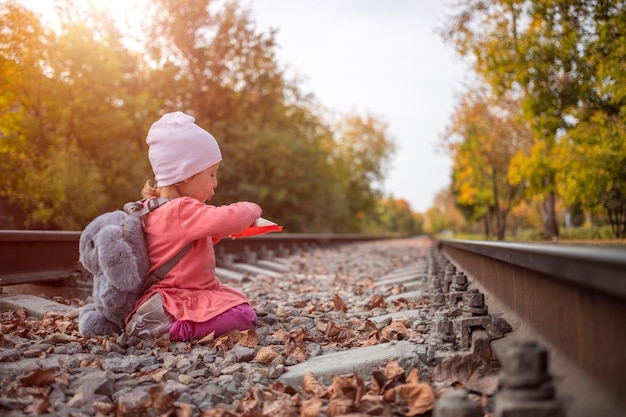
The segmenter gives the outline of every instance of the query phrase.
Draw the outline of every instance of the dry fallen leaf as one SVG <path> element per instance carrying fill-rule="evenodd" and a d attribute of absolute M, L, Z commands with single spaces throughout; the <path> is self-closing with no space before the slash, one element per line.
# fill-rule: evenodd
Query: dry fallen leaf
<path fill-rule="evenodd" d="M 435 368 L 432 375 L 433 382 L 451 386 L 456 383 L 460 383 L 464 386 L 473 391 L 489 395 L 493 395 L 498 390 L 499 377 L 498 372 L 482 359 L 470 353 L 462 353 L 446 358 L 438 365 Z"/>
<path fill-rule="evenodd" d="M 350 414 L 352 410 L 353 402 L 350 398 L 341 397 L 339 398 L 334 398 L 330 400 L 327 409 L 327 414 L 332 417 L 343 415 Z"/>
<path fill-rule="evenodd" d="M 294 358 L 297 362 L 303 362 L 308 359 L 308 355 L 306 346 L 302 343 L 287 342 L 285 345 L 284 355 L 290 357 Z"/>
<path fill-rule="evenodd" d="M 345 312 L 348 310 L 347 306 L 341 297 L 337 294 L 335 294 L 333 300 L 334 305 L 335 309 L 340 311 Z"/>
<path fill-rule="evenodd" d="M 381 333 L 384 340 L 391 341 L 405 339 L 409 337 L 409 331 L 406 326 L 402 321 L 393 321 L 388 325 L 382 329 Z"/>
<path fill-rule="evenodd" d="M 288 340 L 291 336 L 290 334 L 286 332 L 285 332 L 282 328 L 278 330 L 271 336 L 274 338 L 278 340 L 280 340 L 284 342 Z"/>
<path fill-rule="evenodd" d="M 166 392 L 164 386 L 161 384 L 150 387 L 148 391 L 152 399 L 152 403 L 151 408 L 163 413 L 170 409 L 170 408 L 179 396 L 179 392 L 175 390 L 170 392 Z"/>
<path fill-rule="evenodd" d="M 259 338 L 257 332 L 253 329 L 241 331 L 238 343 L 243 346 L 251 348 L 255 348 L 259 343 Z"/>
<path fill-rule="evenodd" d="M 400 398 L 407 403 L 409 408 L 406 416 L 413 416 L 424 413 L 433 409 L 435 404 L 435 396 L 429 384 L 425 383 L 408 383 L 396 387 L 392 389 L 395 393 L 396 401 Z"/>
<path fill-rule="evenodd" d="M 30 387 L 34 386 L 39 387 L 47 386 L 53 384 L 55 381 L 55 373 L 54 369 L 41 369 L 32 371 L 23 376 L 19 379 L 19 383 L 23 386 Z"/>
<path fill-rule="evenodd" d="M 384 375 L 389 379 L 398 379 L 402 377 L 404 377 L 405 371 L 399 364 L 397 361 L 389 361 L 383 369 Z"/>
<path fill-rule="evenodd" d="M 276 350 L 277 347 L 273 346 L 263 346 L 256 355 L 254 359 L 255 362 L 259 362 L 264 364 L 268 364 L 272 362 L 280 354 Z"/>
<path fill-rule="evenodd" d="M 197 341 L 198 344 L 203 345 L 209 344 L 215 340 L 215 332 L 214 332 L 209 333 L 209 334 Z"/>
<path fill-rule="evenodd" d="M 25 408 L 24 411 L 26 414 L 40 415 L 46 412 L 53 412 L 54 409 L 48 397 L 46 396 L 43 398 L 38 399 L 30 405 Z"/>
<path fill-rule="evenodd" d="M 303 400 L 300 406 L 300 417 L 316 417 L 320 415 L 320 411 L 323 403 L 321 399 L 317 397 L 313 397 L 307 400 Z"/>
<path fill-rule="evenodd" d="M 304 391 L 308 393 L 316 396 L 321 397 L 325 394 L 326 390 L 322 384 L 320 384 L 315 376 L 312 372 L 307 372 L 303 379 L 303 385 Z"/>

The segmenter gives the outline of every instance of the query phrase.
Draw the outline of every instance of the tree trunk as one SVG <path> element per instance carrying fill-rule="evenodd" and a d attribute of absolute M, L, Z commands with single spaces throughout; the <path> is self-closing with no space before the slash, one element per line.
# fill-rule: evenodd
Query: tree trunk
<path fill-rule="evenodd" d="M 555 195 L 553 191 L 550 191 L 546 196 L 543 202 L 543 215 L 544 231 L 547 239 L 552 240 L 556 239 L 559 235 L 559 231 L 558 226 L 556 219 L 555 200 Z"/>
<path fill-rule="evenodd" d="M 489 215 L 488 214 L 483 217 L 484 225 L 485 240 L 488 240 L 491 232 L 490 227 Z"/>
<path fill-rule="evenodd" d="M 506 225 L 506 220 L 508 216 L 508 210 L 506 210 L 496 209 L 497 227 L 496 231 L 497 239 L 497 240 L 502 241 L 505 239 Z"/>

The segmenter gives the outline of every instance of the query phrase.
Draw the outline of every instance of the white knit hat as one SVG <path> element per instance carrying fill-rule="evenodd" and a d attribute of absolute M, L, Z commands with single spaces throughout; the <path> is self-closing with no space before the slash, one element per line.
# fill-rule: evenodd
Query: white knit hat
<path fill-rule="evenodd" d="M 149 146 L 148 156 L 155 175 L 158 187 L 168 186 L 184 180 L 206 169 L 222 160 L 221 153 L 217 142 L 211 134 L 194 123 L 195 118 L 178 111 L 164 115 L 152 125 L 147 135 L 146 141 Z"/>

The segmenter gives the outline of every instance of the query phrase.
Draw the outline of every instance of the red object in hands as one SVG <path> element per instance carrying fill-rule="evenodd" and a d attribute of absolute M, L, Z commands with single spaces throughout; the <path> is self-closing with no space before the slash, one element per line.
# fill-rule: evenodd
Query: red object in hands
<path fill-rule="evenodd" d="M 239 233 L 231 235 L 232 239 L 252 236 L 264 234 L 271 232 L 278 232 L 282 231 L 282 226 L 279 225 L 264 218 L 260 217 L 250 226 L 246 228 Z"/>

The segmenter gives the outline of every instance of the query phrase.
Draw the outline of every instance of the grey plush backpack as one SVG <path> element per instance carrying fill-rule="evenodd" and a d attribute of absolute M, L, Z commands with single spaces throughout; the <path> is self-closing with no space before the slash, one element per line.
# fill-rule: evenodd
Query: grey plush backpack
<path fill-rule="evenodd" d="M 125 319 L 134 308 L 136 302 L 149 286 L 162 279 L 169 271 L 186 253 L 190 246 L 189 244 L 171 260 L 148 276 L 146 276 L 150 266 L 142 224 L 140 217 L 166 203 L 170 199 L 150 199 L 145 206 L 143 201 L 129 203 L 124 206 L 124 211 L 118 210 L 100 215 L 87 225 L 81 234 L 79 245 L 80 261 L 87 271 L 93 274 L 93 302 L 85 305 L 79 313 L 79 331 L 85 337 L 110 335 L 121 332 Z"/>

